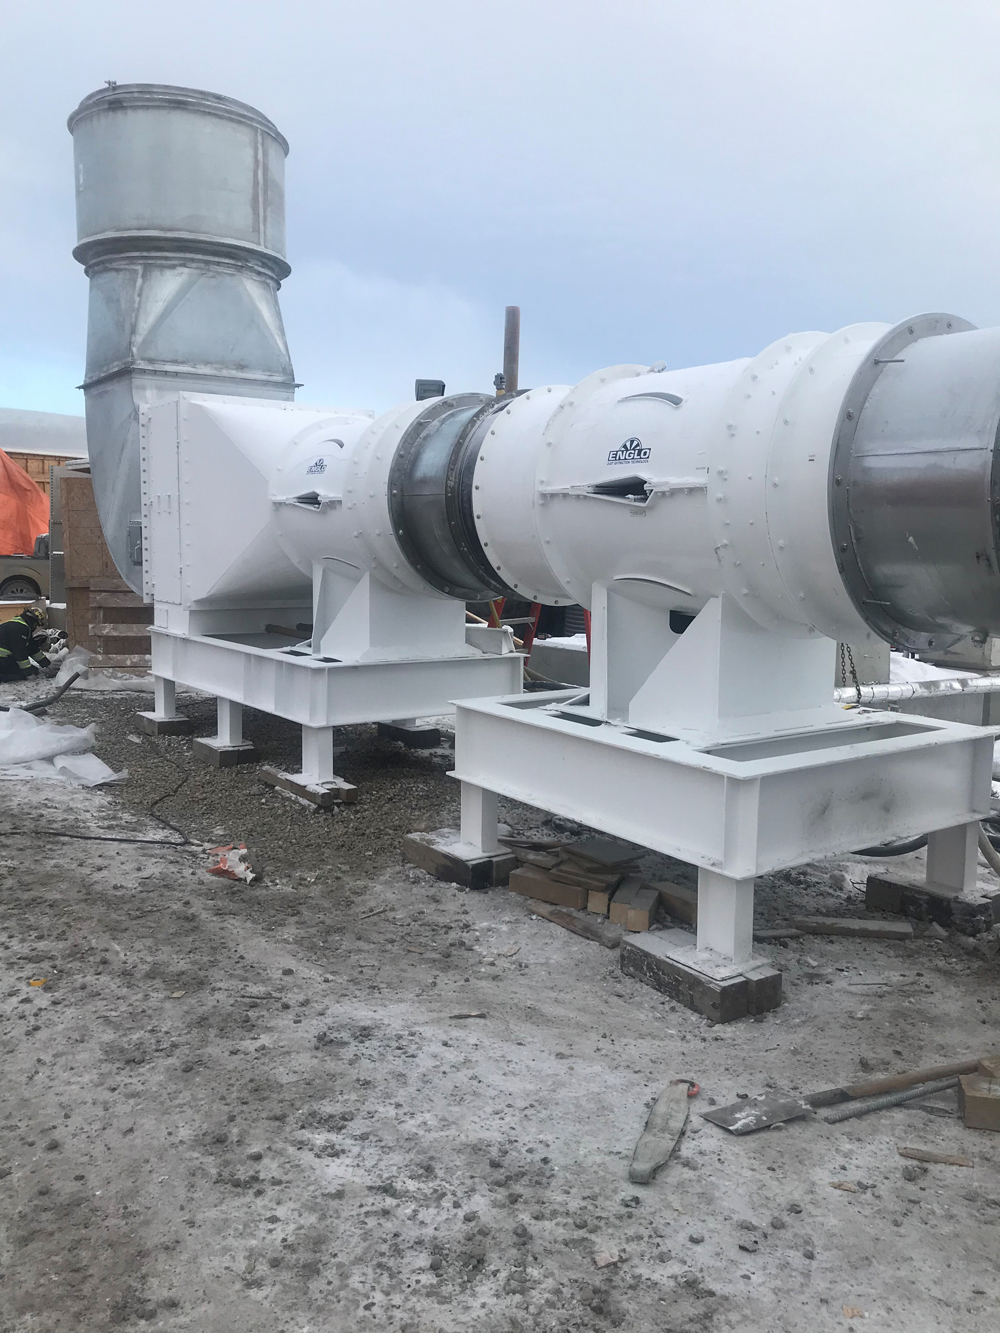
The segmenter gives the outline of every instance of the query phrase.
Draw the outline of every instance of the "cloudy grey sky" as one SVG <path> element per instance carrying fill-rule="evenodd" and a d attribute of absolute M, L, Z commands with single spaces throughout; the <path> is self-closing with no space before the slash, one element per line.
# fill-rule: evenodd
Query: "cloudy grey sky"
<path fill-rule="evenodd" d="M 288 257 L 294 269 L 280 294 L 302 401 L 385 407 L 409 397 L 417 374 L 445 378 L 450 389 L 488 389 L 499 366 L 504 304 L 522 305 L 522 384 L 576 380 L 600 366 L 628 360 L 687 365 L 753 353 L 790 330 L 835 328 L 865 318 L 896 320 L 928 308 L 954 311 L 981 325 L 1000 324 L 1000 79 L 1000 8 L 994 0 L 404 0 L 176 0 L 154 5 L 142 0 L 0 0 L 0 405 L 80 412 L 87 281 L 69 254 L 75 239 L 68 111 L 106 79 L 176 83 L 223 92 L 261 108 L 287 136 Z"/>

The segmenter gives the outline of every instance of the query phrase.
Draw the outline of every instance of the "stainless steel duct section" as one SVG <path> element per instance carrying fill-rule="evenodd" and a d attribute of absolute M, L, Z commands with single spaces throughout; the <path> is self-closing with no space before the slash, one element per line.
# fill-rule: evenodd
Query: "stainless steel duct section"
<path fill-rule="evenodd" d="M 389 509 L 397 540 L 411 566 L 434 588 L 453 597 L 474 601 L 511 594 L 486 557 L 476 531 L 473 510 L 473 477 L 484 423 L 504 405 L 491 396 L 473 393 L 434 399 L 407 428 L 395 453 L 389 477 Z"/>
<path fill-rule="evenodd" d="M 253 108 L 229 98 L 196 90 L 149 84 L 121 85 L 88 95 L 68 119 L 74 147 L 78 242 L 74 252 L 90 279 L 85 395 L 88 441 L 96 501 L 108 547 L 121 574 L 137 592 L 142 589 L 141 486 L 138 422 L 139 406 L 181 390 L 290 400 L 296 386 L 277 299 L 280 282 L 291 271 L 284 257 L 284 161 L 289 145 L 271 122 Z"/>
<path fill-rule="evenodd" d="M 945 648 L 969 633 L 980 642 L 1000 631 L 1000 465 L 997 446 L 1000 421 L 1000 329 L 980 330 L 951 315 L 927 315 L 894 328 L 880 342 L 860 370 L 844 404 L 840 432 L 832 455 L 830 481 L 831 529 L 846 586 L 858 609 L 875 631 L 894 645 L 916 651 Z"/>

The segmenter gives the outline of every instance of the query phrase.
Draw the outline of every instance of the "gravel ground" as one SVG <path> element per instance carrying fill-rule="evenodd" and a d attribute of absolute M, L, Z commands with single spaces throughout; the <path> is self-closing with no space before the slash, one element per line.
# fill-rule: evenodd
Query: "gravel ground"
<path fill-rule="evenodd" d="M 964 1129 L 947 1095 L 932 1113 L 913 1105 L 835 1127 L 815 1118 L 739 1140 L 698 1119 L 697 1108 L 773 1087 L 813 1089 L 998 1047 L 997 965 L 967 940 L 919 938 L 905 944 L 813 938 L 770 950 L 785 976 L 785 1004 L 774 1014 L 717 1028 L 619 973 L 615 954 L 534 918 L 506 889 L 469 895 L 400 863 L 401 833 L 455 821 L 458 795 L 446 773 L 451 751 L 408 752 L 363 727 L 345 730 L 342 774 L 361 788 L 358 804 L 320 815 L 260 785 L 253 766 L 223 772 L 192 764 L 189 740 L 139 737 L 133 697 L 74 695 L 53 708 L 54 719 L 98 723 L 98 754 L 131 776 L 119 789 L 81 790 L 40 783 L 4 783 L 0 843 L 0 1333 L 155 1328 L 209 1332 L 339 1333 L 370 1328 L 415 1333 L 525 1333 L 618 1328 L 634 1333 L 839 1330 L 862 1318 L 886 1333 L 996 1329 L 1000 1179 L 994 1136 Z M 766 878 L 757 896 L 759 925 L 798 911 L 856 914 L 865 870 L 851 859 Z M 673 1077 L 694 1077 L 702 1088 L 678 1154 L 650 1188 L 627 1184 L 627 1163 L 651 1101 Z M 247 888 L 208 875 L 205 845 L 245 839 L 265 873 Z M 246 728 L 263 761 L 295 767 L 298 734 L 280 720 L 249 713 Z M 37 829 L 168 840 L 175 836 L 146 815 L 159 796 L 157 811 L 183 830 L 193 847 L 103 843 L 40 835 Z M 917 1167 L 897 1155 L 904 1144 L 969 1154 L 975 1168 Z M 520 833 L 572 827 L 511 804 L 503 815 Z M 211 702 L 188 700 L 184 707 L 211 731 Z M 594 1256 L 614 1248 L 620 1261 L 598 1269 Z M 669 868 L 665 858 L 647 858 L 650 874 Z"/>

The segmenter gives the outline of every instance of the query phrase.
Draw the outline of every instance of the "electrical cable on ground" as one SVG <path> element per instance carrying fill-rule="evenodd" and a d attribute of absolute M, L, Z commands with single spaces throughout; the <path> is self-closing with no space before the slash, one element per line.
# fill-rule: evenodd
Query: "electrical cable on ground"
<path fill-rule="evenodd" d="M 194 850 L 190 839 L 183 830 L 162 816 L 155 813 L 156 807 L 164 801 L 177 795 L 190 778 L 191 772 L 186 772 L 157 745 L 159 756 L 183 774 L 181 780 L 173 789 L 164 793 L 153 802 L 146 812 L 147 816 L 179 835 L 179 840 L 137 838 L 107 835 L 97 835 L 42 829 L 28 831 L 16 830 L 3 830 L 4 837 L 20 836 L 65 838 L 75 840 L 173 847 Z"/>

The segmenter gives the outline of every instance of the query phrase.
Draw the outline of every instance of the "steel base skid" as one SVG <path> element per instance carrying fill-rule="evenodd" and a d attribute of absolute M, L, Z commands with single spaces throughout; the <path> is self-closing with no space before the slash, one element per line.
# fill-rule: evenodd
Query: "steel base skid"
<path fill-rule="evenodd" d="M 426 658 L 355 662 L 330 661 L 296 649 L 263 647 L 228 637 L 182 635 L 152 627 L 152 672 L 155 677 L 178 683 L 314 728 L 427 717 L 450 713 L 453 700 L 521 688 L 522 657 L 517 654 L 487 653 L 438 659 Z"/>
<path fill-rule="evenodd" d="M 463 701 L 457 704 L 454 772 L 463 787 L 462 842 L 489 853 L 495 846 L 495 793 L 565 817 L 699 866 L 697 952 L 722 963 L 753 967 L 752 941 L 755 876 L 932 830 L 928 855 L 936 877 L 963 885 L 974 870 L 969 831 L 989 810 L 993 731 L 950 722 L 859 709 L 833 725 L 755 735 L 702 746 L 594 717 L 578 690 Z"/>

